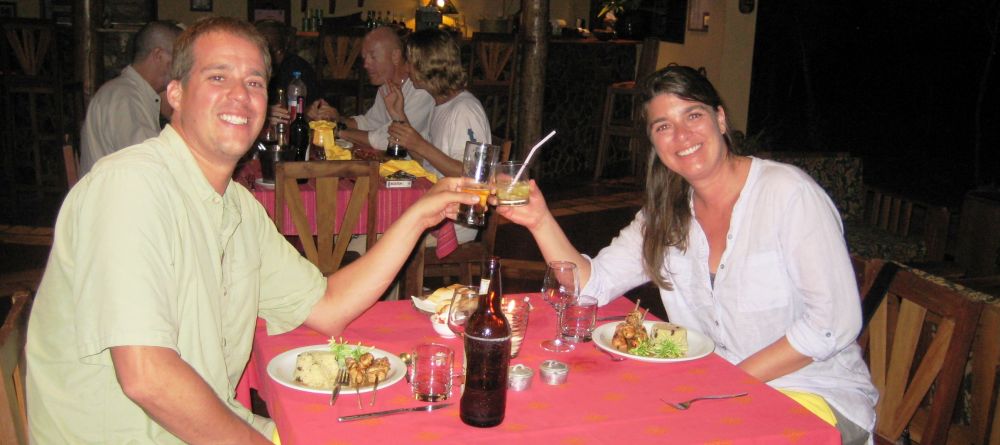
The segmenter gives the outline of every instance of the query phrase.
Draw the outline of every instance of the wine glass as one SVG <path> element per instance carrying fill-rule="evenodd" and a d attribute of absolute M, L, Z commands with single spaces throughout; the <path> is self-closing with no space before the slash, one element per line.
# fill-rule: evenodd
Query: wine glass
<path fill-rule="evenodd" d="M 567 261 L 554 261 L 548 263 L 542 286 L 542 292 L 544 300 L 553 306 L 557 313 L 556 336 L 550 340 L 543 341 L 541 345 L 543 349 L 554 352 L 563 352 L 572 351 L 576 346 L 563 340 L 561 336 L 561 322 L 564 310 L 568 303 L 572 301 L 579 292 L 580 280 L 578 267 L 575 263 Z"/>
<path fill-rule="evenodd" d="M 458 287 L 454 292 L 447 316 L 447 324 L 451 331 L 460 337 L 464 335 L 465 327 L 467 320 L 478 307 L 479 295 L 475 290 L 465 287 Z"/>

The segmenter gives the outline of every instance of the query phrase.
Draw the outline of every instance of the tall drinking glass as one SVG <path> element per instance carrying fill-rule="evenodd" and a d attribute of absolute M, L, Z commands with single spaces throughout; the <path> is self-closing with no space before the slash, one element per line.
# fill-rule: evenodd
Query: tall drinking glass
<path fill-rule="evenodd" d="M 542 348 L 553 352 L 562 352 L 571 351 L 576 347 L 563 339 L 561 329 L 563 312 L 569 302 L 573 300 L 578 294 L 580 286 L 579 270 L 575 263 L 567 261 L 554 261 L 549 263 L 543 280 L 542 291 L 544 300 L 553 306 L 557 314 L 556 333 L 555 338 L 541 342 Z"/>
<path fill-rule="evenodd" d="M 457 220 L 461 223 L 474 226 L 481 226 L 485 224 L 485 216 L 487 209 L 487 199 L 490 192 L 490 180 L 498 160 L 501 146 L 469 141 L 466 145 L 463 160 L 463 174 L 464 180 L 462 188 L 463 192 L 478 195 L 479 203 L 472 205 L 460 204 Z"/>

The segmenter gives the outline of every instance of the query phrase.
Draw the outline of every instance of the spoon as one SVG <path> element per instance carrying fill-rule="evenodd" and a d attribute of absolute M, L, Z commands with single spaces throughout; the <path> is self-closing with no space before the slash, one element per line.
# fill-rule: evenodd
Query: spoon
<path fill-rule="evenodd" d="M 597 346 L 598 345 L 594 344 L 594 348 L 599 351 L 607 355 L 612 361 L 617 362 L 623 361 L 626 359 L 625 358 L 614 354 Z"/>

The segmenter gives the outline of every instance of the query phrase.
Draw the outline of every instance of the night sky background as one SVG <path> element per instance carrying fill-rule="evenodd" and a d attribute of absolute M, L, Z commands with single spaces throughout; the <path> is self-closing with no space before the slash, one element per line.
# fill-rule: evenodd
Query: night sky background
<path fill-rule="evenodd" d="M 957 208 L 965 192 L 976 187 L 995 187 L 1000 181 L 1000 137 L 997 132 L 1000 120 L 1000 60 L 993 60 L 989 75 L 985 75 L 991 51 L 995 56 L 1000 0 L 920 1 L 864 1 L 766 0 L 757 2 L 758 14 L 747 135 L 765 151 L 847 151 L 864 158 L 865 182 Z M 976 108 L 980 97 L 982 105 L 978 178 L 976 164 Z"/>

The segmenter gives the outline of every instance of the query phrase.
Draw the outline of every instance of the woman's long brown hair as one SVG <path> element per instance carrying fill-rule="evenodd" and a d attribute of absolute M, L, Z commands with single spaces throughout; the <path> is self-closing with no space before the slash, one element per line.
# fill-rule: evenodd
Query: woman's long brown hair
<path fill-rule="evenodd" d="M 664 273 L 668 250 L 672 247 L 683 251 L 687 250 L 690 224 L 692 216 L 690 205 L 691 186 L 683 177 L 667 168 L 658 158 L 656 150 L 651 148 L 647 165 L 645 203 L 642 211 L 645 221 L 643 228 L 643 263 L 646 274 L 659 288 L 673 289 L 669 278 Z M 712 110 L 725 109 L 717 92 L 701 71 L 685 66 L 670 65 L 653 73 L 641 81 L 644 120 L 648 118 L 646 108 L 654 97 L 664 94 L 673 94 L 685 100 L 699 102 L 710 106 Z M 736 149 L 729 130 L 723 134 L 727 149 L 727 156 L 732 156 Z M 728 121 L 725 128 L 732 129 Z M 647 123 L 647 136 L 651 132 Z"/>

